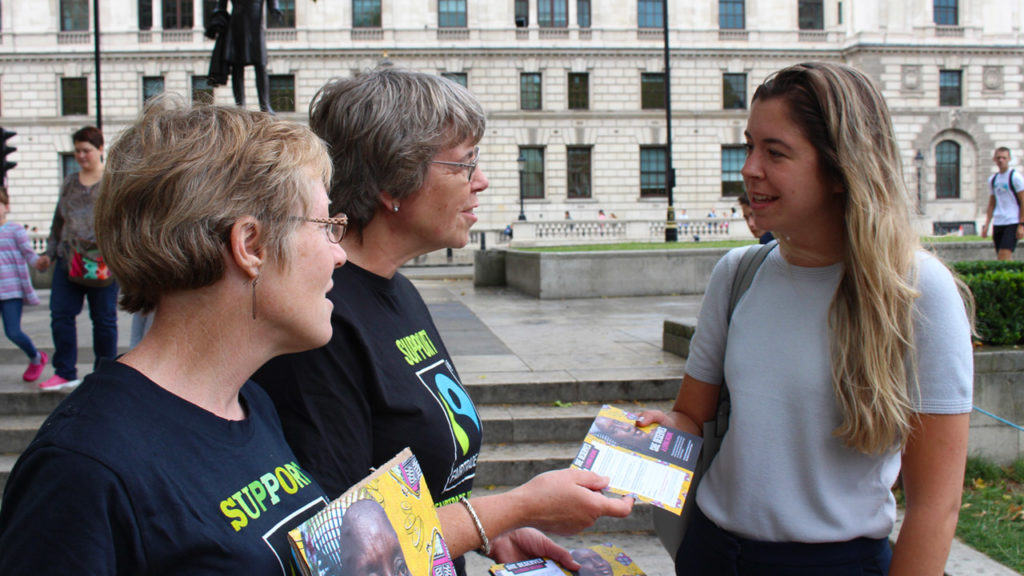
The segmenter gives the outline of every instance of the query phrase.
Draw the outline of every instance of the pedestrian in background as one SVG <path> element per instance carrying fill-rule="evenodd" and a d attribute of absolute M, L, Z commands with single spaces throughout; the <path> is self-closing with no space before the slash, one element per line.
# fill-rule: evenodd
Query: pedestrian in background
<path fill-rule="evenodd" d="M 122 306 L 128 311 L 154 312 L 153 326 L 137 346 L 115 360 L 105 360 L 58 406 L 14 466 L 0 508 L 0 575 L 147 574 L 281 576 L 297 573 L 286 534 L 328 503 L 323 490 L 296 464 L 270 401 L 247 377 L 272 356 L 322 346 L 331 336 L 329 291 L 332 271 L 346 259 L 338 243 L 345 231 L 345 217 L 329 218 L 326 190 L 332 168 L 325 145 L 304 126 L 236 107 L 190 106 L 163 95 L 150 101 L 141 117 L 113 144 L 96 211 L 100 247 L 123 285 Z"/>
<path fill-rule="evenodd" d="M 332 205 L 348 214 L 353 229 L 343 242 L 349 262 L 335 272 L 332 290 L 334 335 L 326 347 L 272 360 L 252 377 L 274 398 L 286 434 L 303 467 L 335 498 L 408 445 L 417 457 L 434 500 L 447 544 L 460 574 L 465 574 L 463 554 L 476 549 L 500 563 L 547 556 L 577 568 L 569 552 L 529 526 L 561 534 L 581 531 L 602 515 L 626 516 L 632 500 L 611 498 L 601 494 L 609 479 L 585 471 L 568 469 L 542 474 L 503 494 L 472 495 L 482 437 L 482 421 L 420 293 L 398 269 L 416 256 L 446 248 L 461 248 L 468 243 L 470 230 L 477 220 L 478 195 L 490 184 L 479 164 L 486 117 L 477 99 L 461 85 L 436 75 L 385 68 L 326 84 L 311 103 L 310 127 L 329 144 L 336 172 L 330 190 Z"/>
<path fill-rule="evenodd" d="M 763 230 L 758 226 L 746 192 L 743 192 L 737 199 L 741 207 L 741 213 L 752 235 L 759 240 L 759 244 L 766 244 L 775 238 L 770 231 Z"/>
<path fill-rule="evenodd" d="M 78 348 L 76 319 L 87 299 L 93 328 L 94 368 L 101 359 L 115 357 L 117 353 L 117 317 L 116 306 L 118 286 L 114 279 L 98 280 L 90 285 L 80 283 L 71 272 L 71 265 L 83 266 L 83 255 L 97 253 L 96 232 L 94 228 L 93 210 L 104 171 L 104 136 L 97 127 L 87 126 L 75 132 L 72 137 L 75 159 L 81 170 L 68 176 L 63 182 L 51 226 L 45 254 L 36 262 L 36 269 L 43 272 L 55 263 L 50 297 L 51 327 L 54 346 L 53 363 L 55 374 L 38 386 L 45 390 L 54 390 L 78 384 L 77 364 Z M 87 267 L 102 266 L 100 258 Z"/>
<path fill-rule="evenodd" d="M 772 230 L 778 241 L 729 317 L 730 285 L 746 247 L 730 251 L 713 270 L 687 360 L 682 385 L 671 413 L 644 412 L 637 424 L 666 423 L 695 434 L 715 416 L 720 386 L 726 380 L 732 406 L 721 448 L 696 491 L 696 508 L 676 558 L 676 574 L 700 575 L 741 574 L 942 574 L 957 524 L 965 466 L 973 384 L 970 296 L 940 261 L 922 249 L 909 217 L 909 203 L 889 111 L 880 93 L 864 74 L 842 64 L 809 62 L 775 72 L 755 91 L 745 132 L 748 154 L 741 173 L 759 226 Z M 896 517 L 896 501 L 891 489 L 902 471 L 905 517 L 894 548 L 888 542 Z"/>
<path fill-rule="evenodd" d="M 986 210 L 986 220 L 982 228 L 982 238 L 986 237 L 992 224 L 992 237 L 998 260 L 1006 261 L 1011 260 L 1018 241 L 1024 238 L 1024 176 L 1009 167 L 1010 157 L 1010 150 L 1004 146 L 996 149 L 993 160 L 997 167 L 997 172 L 988 178 L 989 192 L 989 200 Z"/>
<path fill-rule="evenodd" d="M 7 219 L 10 209 L 7 187 L 0 187 L 0 312 L 6 337 L 20 348 L 29 357 L 29 364 L 22 376 L 26 382 L 33 382 L 39 378 L 48 359 L 47 353 L 37 349 L 29 336 L 22 331 L 21 324 L 23 305 L 39 305 L 39 299 L 32 285 L 28 267 L 35 264 L 40 257 L 32 250 L 31 241 L 25 228 Z"/>

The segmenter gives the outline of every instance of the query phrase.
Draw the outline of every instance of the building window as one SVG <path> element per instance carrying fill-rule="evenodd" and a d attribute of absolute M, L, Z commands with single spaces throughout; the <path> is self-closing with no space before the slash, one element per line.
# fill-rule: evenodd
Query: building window
<path fill-rule="evenodd" d="M 142 90 L 143 104 L 153 97 L 158 95 L 164 92 L 164 77 L 160 76 L 154 77 L 142 77 Z"/>
<path fill-rule="evenodd" d="M 745 0 L 719 0 L 719 27 L 722 29 L 745 29 Z"/>
<path fill-rule="evenodd" d="M 193 0 L 162 0 L 163 29 L 167 30 L 180 29 L 193 29 Z"/>
<path fill-rule="evenodd" d="M 538 27 L 567 27 L 567 0 L 538 0 L 537 8 L 538 10 Z"/>
<path fill-rule="evenodd" d="M 61 173 L 62 181 L 72 174 L 80 172 L 81 167 L 75 159 L 75 155 L 72 151 L 67 153 L 61 153 L 60 157 Z"/>
<path fill-rule="evenodd" d="M 721 153 L 721 193 L 723 197 L 735 197 L 739 196 L 744 192 L 744 188 L 741 171 L 746 159 L 746 149 L 742 146 L 722 146 Z"/>
<path fill-rule="evenodd" d="M 585 110 L 589 108 L 589 73 L 569 73 L 568 78 L 568 108 L 574 110 Z"/>
<path fill-rule="evenodd" d="M 961 84 L 962 72 L 958 70 L 941 70 L 939 78 L 939 106 L 962 106 Z"/>
<path fill-rule="evenodd" d="M 521 107 L 522 110 L 541 110 L 541 73 L 522 73 L 520 77 Z"/>
<path fill-rule="evenodd" d="M 642 147 L 640 151 L 640 197 L 666 197 L 666 165 L 667 149 L 663 146 Z"/>
<path fill-rule="evenodd" d="M 467 27 L 466 8 L 466 0 L 439 0 L 439 27 Z"/>
<path fill-rule="evenodd" d="M 824 30 L 824 12 L 822 0 L 799 0 L 798 7 L 798 25 L 800 30 Z"/>
<path fill-rule="evenodd" d="M 568 175 L 567 188 L 567 198 L 572 199 L 582 199 L 591 198 L 591 155 L 592 149 L 588 147 L 567 147 L 567 171 Z"/>
<path fill-rule="evenodd" d="M 207 76 L 191 76 L 191 98 L 193 103 L 210 104 L 214 103 L 214 91 L 213 87 L 209 85 Z"/>
<path fill-rule="evenodd" d="M 544 199 L 544 149 L 541 147 L 520 147 L 520 154 L 526 161 L 521 184 L 523 197 L 530 199 Z"/>
<path fill-rule="evenodd" d="M 295 105 L 295 94 L 294 75 L 269 75 L 270 101 L 271 108 L 277 111 L 284 111 L 293 112 L 296 110 Z"/>
<path fill-rule="evenodd" d="M 89 30 L 89 5 L 88 0 L 60 0 L 60 30 L 65 32 L 76 31 L 85 31 Z"/>
<path fill-rule="evenodd" d="M 138 27 L 140 31 L 152 30 L 153 17 L 152 4 L 153 0 L 138 0 Z"/>
<path fill-rule="evenodd" d="M 466 88 L 468 88 L 468 77 L 466 73 L 455 73 L 448 72 L 440 74 L 441 76 L 461 85 Z"/>
<path fill-rule="evenodd" d="M 87 80 L 81 76 L 74 78 L 61 78 L 61 114 L 65 116 L 84 115 L 88 114 Z"/>
<path fill-rule="evenodd" d="M 529 13 L 529 4 L 528 0 L 515 0 L 514 11 L 515 24 L 517 28 L 526 28 L 529 24 L 528 11 Z"/>
<path fill-rule="evenodd" d="M 936 198 L 960 199 L 960 146 L 955 142 L 946 140 L 939 143 L 935 150 L 935 156 Z"/>
<path fill-rule="evenodd" d="M 642 109 L 665 109 L 665 82 L 663 73 L 643 73 L 641 76 L 641 105 Z"/>
<path fill-rule="evenodd" d="M 381 28 L 381 0 L 353 0 L 353 28 Z"/>
<path fill-rule="evenodd" d="M 591 4 L 590 0 L 577 0 L 577 23 L 580 28 L 590 28 L 591 24 Z"/>
<path fill-rule="evenodd" d="M 663 28 L 664 25 L 662 0 L 638 0 L 638 26 L 641 28 Z"/>
<path fill-rule="evenodd" d="M 935 25 L 952 26 L 958 26 L 958 0 L 934 0 L 933 7 L 933 16 Z"/>
<path fill-rule="evenodd" d="M 266 26 L 269 29 L 295 29 L 296 21 L 295 0 L 278 0 L 278 6 L 282 13 L 282 17 L 280 21 L 267 11 Z"/>
<path fill-rule="evenodd" d="M 723 109 L 746 109 L 747 105 L 746 86 L 747 75 L 742 73 L 734 74 L 726 72 L 723 76 Z"/>

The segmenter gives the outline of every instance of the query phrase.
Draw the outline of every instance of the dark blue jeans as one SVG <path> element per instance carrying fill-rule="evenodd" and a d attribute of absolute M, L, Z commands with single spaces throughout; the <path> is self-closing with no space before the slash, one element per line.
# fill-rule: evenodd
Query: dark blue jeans
<path fill-rule="evenodd" d="M 705 576 L 839 576 L 887 575 L 892 554 L 887 539 L 860 538 L 846 542 L 827 543 L 761 542 L 739 537 L 720 528 L 708 519 L 697 507 L 694 511 L 685 537 L 675 558 L 676 575 Z"/>
<path fill-rule="evenodd" d="M 28 355 L 30 361 L 35 359 L 38 352 L 31 339 L 22 331 L 21 322 L 23 307 L 23 299 L 19 298 L 0 300 L 0 315 L 2 315 L 3 326 L 6 337 Z"/>
<path fill-rule="evenodd" d="M 118 286 L 116 282 L 110 286 L 102 288 L 94 288 L 78 285 L 69 281 L 67 274 L 67 262 L 62 258 L 58 258 L 54 265 L 53 279 L 50 299 L 51 327 L 55 351 L 53 358 L 53 364 L 56 374 L 68 380 L 77 379 L 77 354 L 78 350 L 76 320 L 83 307 L 84 300 L 88 299 L 90 316 L 93 326 L 93 348 L 95 356 L 94 367 L 101 359 L 114 358 L 117 354 L 117 317 L 116 310 L 118 291 Z"/>

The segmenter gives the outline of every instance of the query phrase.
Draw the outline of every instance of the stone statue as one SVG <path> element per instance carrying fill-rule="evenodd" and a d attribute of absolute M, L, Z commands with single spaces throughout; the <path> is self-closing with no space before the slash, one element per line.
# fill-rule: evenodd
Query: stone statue
<path fill-rule="evenodd" d="M 235 102 L 239 106 L 245 106 L 244 74 L 245 66 L 252 65 L 255 69 L 256 85 L 260 110 L 273 113 L 269 99 L 269 78 L 267 72 L 267 54 L 263 16 L 264 0 L 232 0 L 232 9 L 229 17 L 227 10 L 228 0 L 220 0 L 205 31 L 207 37 L 217 38 L 212 56 L 208 83 L 213 86 L 226 84 L 227 76 L 231 76 L 232 88 Z M 283 15 L 276 0 L 269 0 L 268 10 L 280 22 Z"/>

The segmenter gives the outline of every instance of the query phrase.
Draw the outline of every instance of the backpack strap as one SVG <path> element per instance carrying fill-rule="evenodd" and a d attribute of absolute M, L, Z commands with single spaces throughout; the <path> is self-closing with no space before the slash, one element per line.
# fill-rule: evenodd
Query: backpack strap
<path fill-rule="evenodd" d="M 756 273 L 771 251 L 777 247 L 778 241 L 774 240 L 755 249 L 748 249 L 742 256 L 732 283 L 727 319 L 730 324 L 733 312 L 739 300 L 749 288 Z M 723 379 L 720 389 L 716 413 L 714 434 L 718 437 L 723 437 L 728 428 L 731 409 L 730 394 L 725 380 Z"/>

